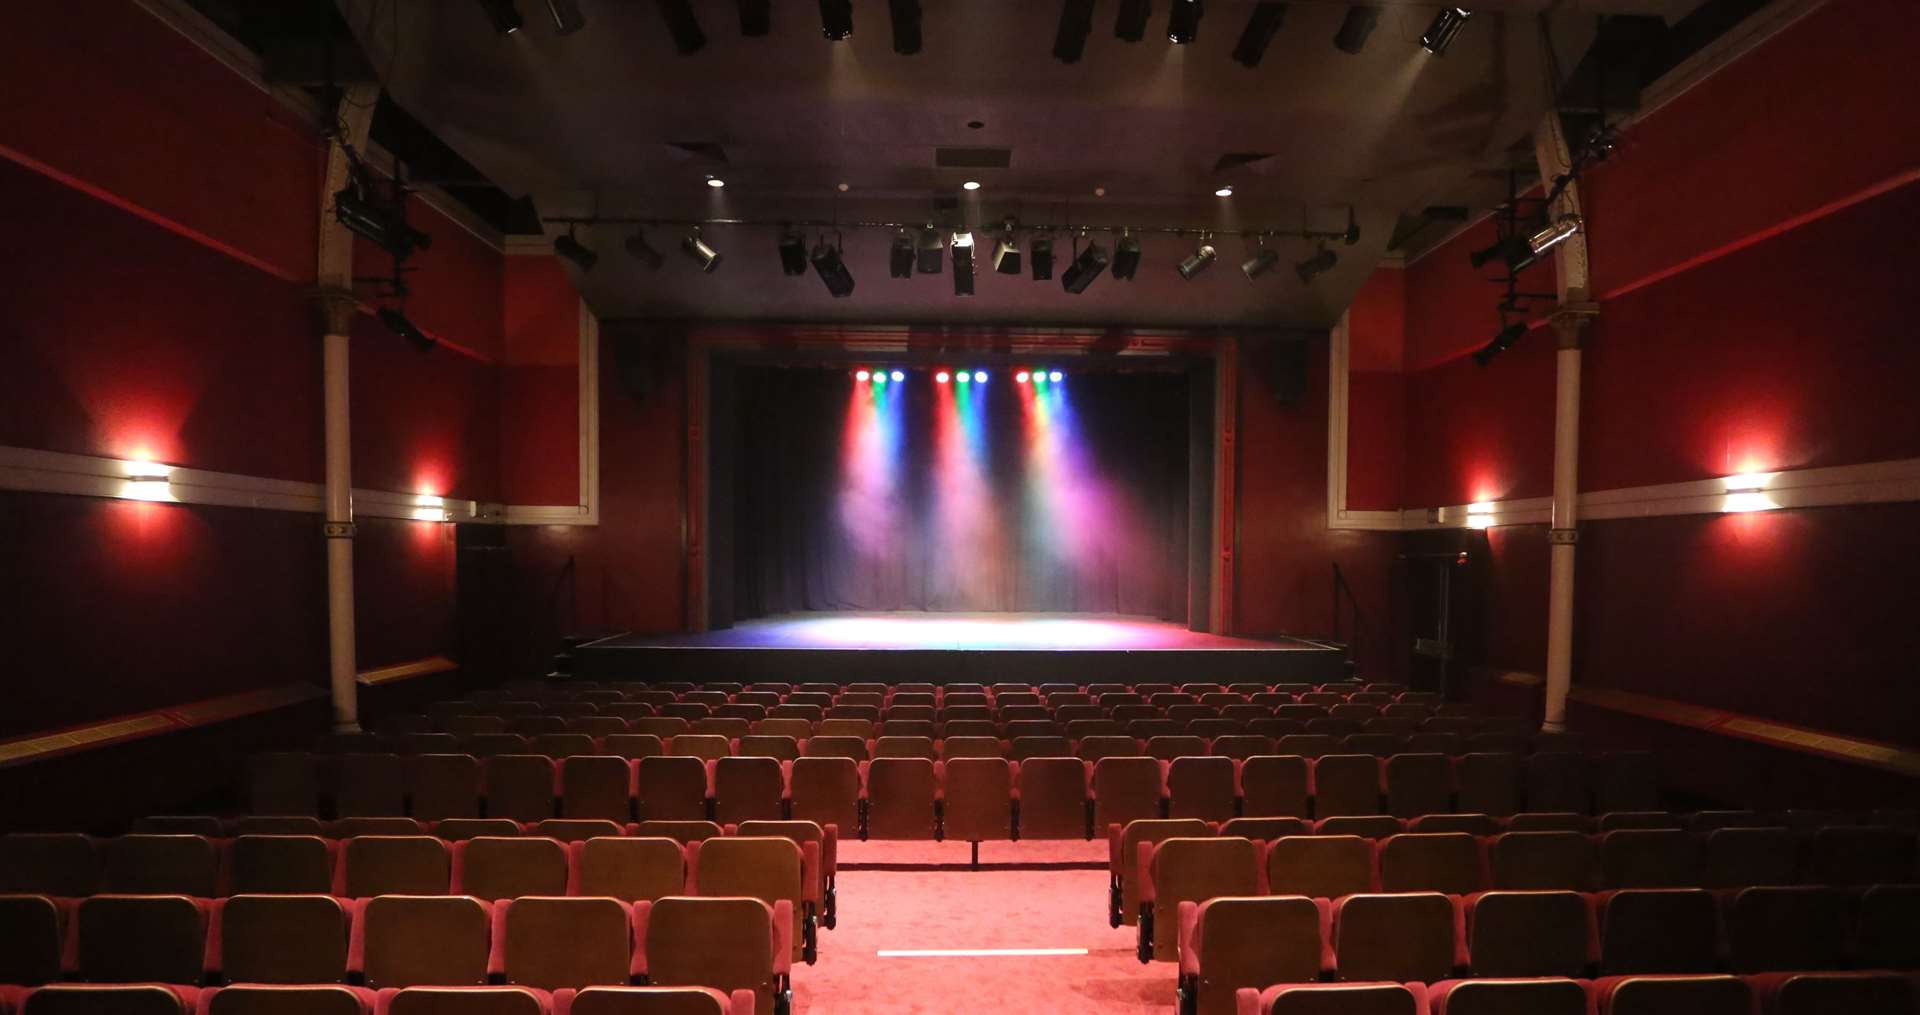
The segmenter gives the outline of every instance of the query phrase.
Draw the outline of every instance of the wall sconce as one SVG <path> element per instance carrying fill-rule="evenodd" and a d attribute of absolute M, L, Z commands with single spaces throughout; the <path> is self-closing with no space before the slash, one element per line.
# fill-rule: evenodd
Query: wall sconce
<path fill-rule="evenodd" d="M 1739 513 L 1779 509 L 1780 505 L 1764 492 L 1775 475 L 1770 473 L 1744 473 L 1726 477 L 1723 482 L 1728 492 L 1723 507 L 1724 512 Z"/>
<path fill-rule="evenodd" d="M 1494 524 L 1493 514 L 1496 507 L 1490 502 L 1476 502 L 1467 506 L 1467 526 L 1476 529 L 1488 529 Z"/>
<path fill-rule="evenodd" d="M 173 467 L 148 461 L 127 461 L 125 465 L 127 482 L 122 496 L 128 499 L 162 502 L 171 502 L 176 500 L 171 490 L 171 477 Z"/>
<path fill-rule="evenodd" d="M 412 514 L 413 519 L 428 522 L 445 522 L 451 520 L 446 509 L 444 499 L 438 495 L 424 494 L 414 497 L 415 508 Z"/>

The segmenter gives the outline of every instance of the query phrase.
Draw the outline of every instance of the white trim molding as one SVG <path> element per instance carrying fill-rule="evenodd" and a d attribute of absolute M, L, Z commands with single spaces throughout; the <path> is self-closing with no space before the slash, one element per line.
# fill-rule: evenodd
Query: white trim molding
<path fill-rule="evenodd" d="M 578 505 L 509 505 L 504 508 L 503 521 L 510 525 L 598 525 L 600 498 L 600 438 L 599 377 L 600 337 L 598 319 L 581 299 L 578 310 L 579 327 L 578 368 Z M 534 251 L 509 249 L 510 254 L 529 254 Z M 543 241 L 541 252 L 550 254 Z"/>
<path fill-rule="evenodd" d="M 1350 311 L 1344 311 L 1330 332 L 1329 364 L 1328 473 L 1327 477 L 1328 525 L 1331 529 L 1389 531 L 1401 529 L 1401 512 L 1387 510 L 1352 510 L 1347 507 L 1350 386 Z"/>

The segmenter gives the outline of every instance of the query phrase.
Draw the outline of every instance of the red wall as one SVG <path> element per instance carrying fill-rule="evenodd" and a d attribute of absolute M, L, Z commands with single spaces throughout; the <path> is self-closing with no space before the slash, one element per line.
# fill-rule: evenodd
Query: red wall
<path fill-rule="evenodd" d="M 0 37 L 0 214 L 11 234 L 0 259 L 0 357 L 0 445 L 126 458 L 260 477 L 318 482 L 324 472 L 319 344 L 310 299 L 323 142 L 296 116 L 131 2 L 86 1 L 20 8 Z M 13 493 L 0 495 L 5 573 L 21 596 L 0 618 L 17 663 L 0 737 L 295 680 L 325 680 L 324 551 L 314 515 Z M 411 217 L 436 240 L 419 261 L 408 311 L 423 328 L 475 353 L 417 352 L 365 317 L 355 327 L 351 381 L 356 487 L 496 500 L 502 491 L 498 424 L 504 264 L 498 250 L 417 203 Z M 362 519 L 356 551 L 363 667 L 452 653 L 454 555 L 447 526 Z M 377 275 L 387 264 L 362 245 L 356 271 Z"/>
<path fill-rule="evenodd" d="M 1587 332 L 1583 368 L 1581 489 L 1597 491 L 1742 473 L 1920 457 L 1920 426 L 1906 388 L 1920 364 L 1904 302 L 1912 267 L 1896 250 L 1920 221 L 1920 136 L 1911 130 L 1903 67 L 1920 34 L 1909 5 L 1891 0 L 1845 0 L 1827 5 L 1628 130 L 1615 156 L 1584 179 L 1599 319 Z M 1902 609 L 1906 577 L 1920 565 L 1913 504 L 1808 509 L 1741 516 L 1706 515 L 1584 522 L 1578 569 L 1575 683 L 1631 690 L 1869 738 L 1920 745 L 1911 717 L 1920 710 Z M 1490 237 L 1485 223 L 1407 269 L 1408 402 L 1406 507 L 1548 495 L 1551 483 L 1554 357 L 1551 331 L 1538 329 L 1484 370 L 1458 357 L 1492 334 L 1495 287 L 1474 283 L 1465 255 Z M 1543 527 L 1491 531 L 1481 569 L 1482 663 L 1538 671 L 1543 668 L 1547 553 Z"/>

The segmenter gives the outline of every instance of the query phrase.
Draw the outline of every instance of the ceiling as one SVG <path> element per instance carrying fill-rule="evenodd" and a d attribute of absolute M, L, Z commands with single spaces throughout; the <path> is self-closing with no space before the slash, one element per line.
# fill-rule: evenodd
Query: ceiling
<path fill-rule="evenodd" d="M 707 226 L 704 237 L 727 257 L 710 276 L 674 250 L 685 228 L 651 227 L 651 244 L 668 256 L 656 271 L 620 252 L 632 225 L 585 226 L 578 237 L 603 255 L 581 289 L 601 316 L 868 322 L 1328 326 L 1385 253 L 1396 216 L 1434 204 L 1486 205 L 1500 193 L 1479 170 L 1503 163 L 1552 104 L 1550 67 L 1569 73 L 1593 39 L 1596 13 L 1682 14 L 1698 0 L 1512 0 L 1483 4 L 1443 58 L 1418 46 L 1433 5 L 1387 3 L 1364 53 L 1351 57 L 1330 45 L 1346 6 L 1293 2 L 1257 69 L 1230 59 L 1254 3 L 1209 2 L 1193 45 L 1170 44 L 1161 1 L 1143 42 L 1116 39 L 1113 2 L 1098 2 L 1083 58 L 1069 66 L 1051 57 L 1061 4 L 1031 0 L 925 3 L 922 53 L 894 54 L 886 4 L 856 0 L 851 40 L 824 40 L 815 3 L 776 2 L 770 35 L 743 38 L 733 0 L 693 0 L 707 42 L 696 54 L 678 56 L 657 4 L 579 0 L 587 26 L 567 36 L 555 33 L 543 0 L 519 0 L 527 27 L 498 35 L 475 0 L 338 0 L 343 14 L 395 101 L 509 193 L 532 195 L 542 216 L 915 222 L 1122 225 L 1214 229 L 1222 263 L 1188 284 L 1172 270 L 1199 237 L 1149 233 L 1137 281 L 1102 279 L 1084 294 L 983 269 L 974 299 L 955 298 L 950 274 L 893 281 L 885 272 L 890 230 L 843 230 L 845 256 L 858 284 L 851 298 L 833 300 L 814 276 L 784 277 L 775 252 L 776 226 Z M 1248 246 L 1239 230 L 1343 230 L 1350 205 L 1362 226 L 1358 245 L 1336 245 L 1337 267 L 1307 284 L 1285 268 L 1314 249 L 1299 238 L 1275 239 L 1283 267 L 1250 284 L 1234 267 Z M 1005 160 L 1004 167 L 964 168 L 937 164 L 942 147 L 966 162 Z"/>

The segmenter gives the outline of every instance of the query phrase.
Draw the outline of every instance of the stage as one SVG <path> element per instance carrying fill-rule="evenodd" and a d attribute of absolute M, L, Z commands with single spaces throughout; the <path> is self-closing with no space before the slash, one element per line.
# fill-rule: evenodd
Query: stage
<path fill-rule="evenodd" d="M 1191 632 L 1183 625 L 1138 617 L 1086 614 L 900 612 L 794 614 L 746 622 L 729 629 L 696 634 L 663 636 L 617 635 L 577 647 L 575 672 L 585 679 L 719 680 L 978 682 L 1010 681 L 1149 682 L 1217 681 L 1322 682 L 1342 678 L 1342 655 L 1336 647 L 1301 639 L 1255 640 Z"/>

